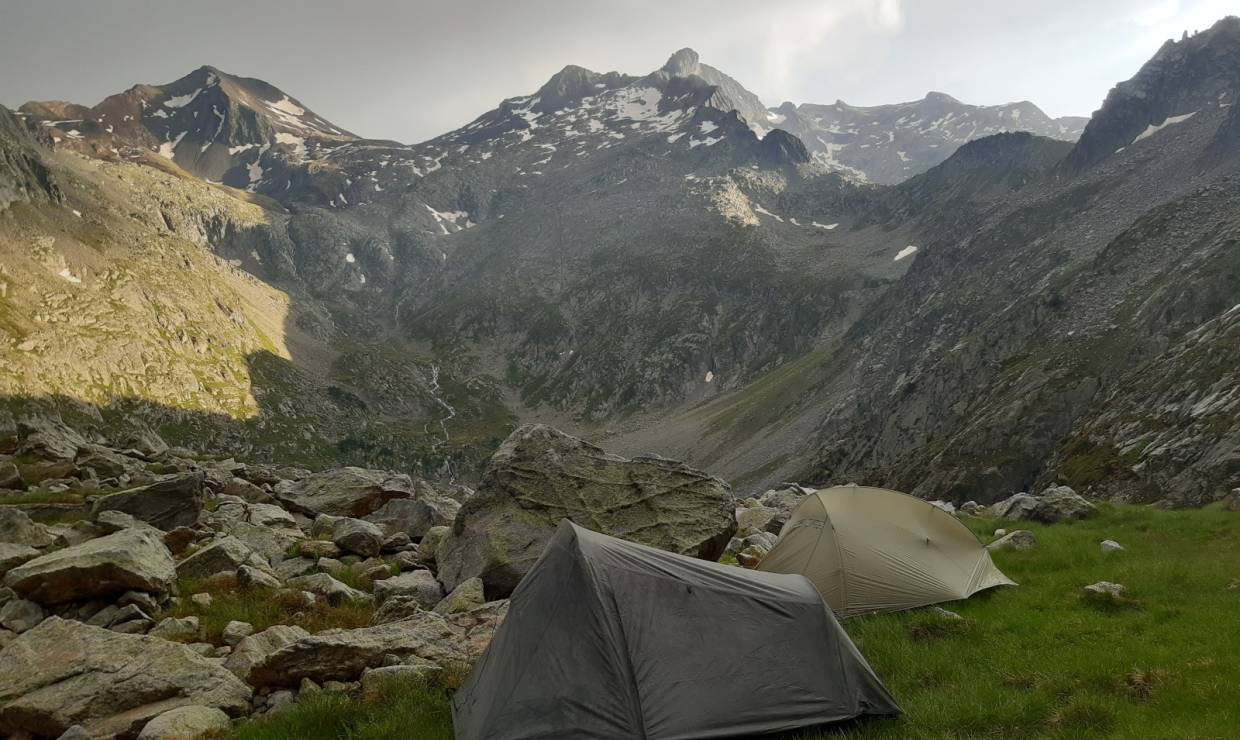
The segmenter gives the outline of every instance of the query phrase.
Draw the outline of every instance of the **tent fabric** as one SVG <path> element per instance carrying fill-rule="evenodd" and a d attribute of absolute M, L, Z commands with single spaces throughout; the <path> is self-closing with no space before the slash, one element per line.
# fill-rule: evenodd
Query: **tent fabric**
<path fill-rule="evenodd" d="M 841 486 L 814 491 L 800 503 L 782 529 L 778 542 L 757 567 L 762 572 L 803 574 L 810 579 L 833 610 L 841 617 L 903 610 L 941 602 L 968 598 L 972 594 L 998 585 L 1016 585 L 995 567 L 987 550 L 964 524 L 947 512 L 923 500 L 891 490 L 858 486 Z"/>
<path fill-rule="evenodd" d="M 508 615 L 453 702 L 455 735 L 458 740 L 515 740 L 529 738 L 715 738 L 779 732 L 844 720 L 867 714 L 896 714 L 900 710 L 808 580 L 801 576 L 762 573 L 686 557 L 599 534 L 564 521 L 535 565 L 512 594 Z"/>

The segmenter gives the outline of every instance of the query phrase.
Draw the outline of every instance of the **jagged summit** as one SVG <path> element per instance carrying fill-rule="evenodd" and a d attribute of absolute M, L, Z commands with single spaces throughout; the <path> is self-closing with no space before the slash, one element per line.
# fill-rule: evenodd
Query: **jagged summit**
<path fill-rule="evenodd" d="M 568 65 L 551 77 L 534 95 L 539 101 L 533 108 L 540 111 L 554 111 L 571 104 L 576 104 L 584 98 L 630 83 L 634 78 L 615 72 L 601 74 L 577 65 Z"/>
<path fill-rule="evenodd" d="M 676 76 L 686 76 L 698 73 L 700 64 L 700 56 L 695 50 L 685 47 L 673 53 L 661 69 L 671 75 Z"/>
<path fill-rule="evenodd" d="M 42 102 L 29 102 L 20 109 L 44 125 L 57 144 L 105 158 L 138 158 L 156 154 L 174 162 L 183 169 L 202 178 L 254 191 L 280 173 L 280 186 L 288 186 L 287 164 L 303 162 L 317 150 L 334 147 L 358 137 L 318 115 L 297 99 L 265 81 L 231 74 L 206 64 L 169 84 L 134 86 L 91 107 Z"/>
<path fill-rule="evenodd" d="M 1130 79 L 1119 83 L 1109 92 L 1101 108 L 1095 113 L 1065 164 L 1070 169 L 1079 170 L 1099 163 L 1171 123 L 1180 123 L 1199 116 L 1203 118 L 1232 106 L 1240 95 L 1240 17 L 1228 16 L 1215 23 L 1211 28 L 1177 41 L 1168 40 L 1150 60 Z"/>

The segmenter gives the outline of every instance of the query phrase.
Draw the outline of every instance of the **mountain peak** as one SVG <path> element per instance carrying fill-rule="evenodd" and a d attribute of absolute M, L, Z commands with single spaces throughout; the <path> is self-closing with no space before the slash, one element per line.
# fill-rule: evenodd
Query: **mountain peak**
<path fill-rule="evenodd" d="M 1177 117 L 1185 117 L 1231 105 L 1240 82 L 1240 17 L 1228 16 L 1215 23 L 1211 28 L 1176 41 L 1167 41 L 1159 50 L 1131 79 L 1118 83 L 1108 94 L 1101 107 L 1090 120 L 1076 147 L 1065 162 L 1069 169 L 1077 170 L 1097 164 L 1136 142 L 1143 131 Z"/>
<path fill-rule="evenodd" d="M 927 102 L 946 104 L 961 104 L 959 100 L 948 94 L 937 91 L 928 91 L 923 99 Z"/>
<path fill-rule="evenodd" d="M 700 55 L 691 48 L 685 47 L 672 54 L 661 69 L 673 76 L 686 76 L 698 73 L 700 62 Z"/>

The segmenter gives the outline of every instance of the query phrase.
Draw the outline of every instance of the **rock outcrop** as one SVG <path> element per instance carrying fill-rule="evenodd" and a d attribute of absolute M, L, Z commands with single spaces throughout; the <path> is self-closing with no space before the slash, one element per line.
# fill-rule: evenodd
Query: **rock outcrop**
<path fill-rule="evenodd" d="M 371 627 L 348 630 L 330 630 L 301 638 L 270 653 L 250 668 L 247 679 L 254 686 L 295 686 L 307 678 L 320 683 L 329 680 L 355 681 L 365 669 L 381 666 L 390 655 L 400 659 L 417 658 L 441 663 L 464 662 L 465 653 L 460 645 L 464 631 L 438 614 L 423 612 L 407 620 Z"/>
<path fill-rule="evenodd" d="M 621 458 L 542 424 L 520 427 L 498 449 L 487 468 L 476 495 L 462 506 L 446 539 L 436 553 L 440 579 L 448 591 L 472 577 L 481 577 L 490 599 L 508 595 L 533 564 L 561 520 L 567 518 L 593 530 L 678 553 L 716 561 L 736 530 L 735 503 L 728 484 L 678 462 L 656 457 Z"/>
<path fill-rule="evenodd" d="M 1025 493 L 1018 493 L 994 505 L 992 509 L 995 516 L 1008 519 L 1025 519 L 1051 524 L 1066 520 L 1087 518 L 1096 513 L 1096 506 L 1077 494 L 1069 486 L 1052 486 L 1036 496 Z"/>
<path fill-rule="evenodd" d="M 172 556 L 161 540 L 149 530 L 127 529 L 38 557 L 10 570 L 4 579 L 4 584 L 25 597 L 43 604 L 53 604 L 85 599 L 114 596 L 130 591 L 138 591 L 163 594 L 170 591 L 176 579 L 175 565 Z"/>
<path fill-rule="evenodd" d="M 105 511 L 121 511 L 162 530 L 169 531 L 182 526 L 191 526 L 197 523 L 203 504 L 203 485 L 204 475 L 200 472 L 190 472 L 172 476 L 149 485 L 100 497 L 95 501 L 91 513 L 96 516 Z"/>
<path fill-rule="evenodd" d="M 0 650 L 0 733 L 56 737 L 73 725 L 81 725 L 94 737 L 112 736 L 133 737 L 149 720 L 178 707 L 198 706 L 215 708 L 234 716 L 247 710 L 251 689 L 227 670 L 184 646 L 153 637 L 126 635 L 53 616 Z"/>
<path fill-rule="evenodd" d="M 313 474 L 299 481 L 279 483 L 273 494 L 288 510 L 312 517 L 322 514 L 335 516 L 360 518 L 372 514 L 391 500 L 409 498 L 414 494 L 414 482 L 408 475 L 351 467 L 347 467 Z"/>

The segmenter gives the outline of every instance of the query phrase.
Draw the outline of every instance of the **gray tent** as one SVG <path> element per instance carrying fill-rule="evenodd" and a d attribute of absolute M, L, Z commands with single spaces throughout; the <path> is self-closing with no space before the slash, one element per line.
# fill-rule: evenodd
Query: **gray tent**
<path fill-rule="evenodd" d="M 514 591 L 507 618 L 452 703 L 457 739 L 579 738 L 712 738 L 785 731 L 849 719 L 865 714 L 894 714 L 900 711 L 812 585 L 804 576 L 755 572 L 681 556 L 592 532 L 564 521 L 536 564 Z"/>

